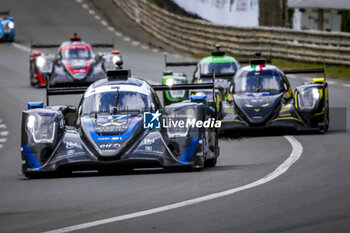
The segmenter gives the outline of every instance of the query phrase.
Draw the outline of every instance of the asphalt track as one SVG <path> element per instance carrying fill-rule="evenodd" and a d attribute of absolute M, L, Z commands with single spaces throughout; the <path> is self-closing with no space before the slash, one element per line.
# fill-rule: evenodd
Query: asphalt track
<path fill-rule="evenodd" d="M 2 0 L 1 7 L 10 7 L 16 21 L 16 44 L 0 44 L 0 158 L 0 232 L 42 232 L 113 217 L 135 213 L 241 187 L 261 179 L 272 172 L 289 158 L 293 149 L 284 136 L 264 136 L 235 139 L 220 139 L 221 155 L 216 168 L 195 172 L 136 171 L 131 174 L 111 176 L 102 176 L 95 173 L 74 174 L 70 177 L 28 180 L 20 174 L 20 132 L 21 112 L 26 106 L 26 102 L 44 100 L 44 90 L 31 88 L 29 84 L 28 69 L 29 52 L 25 50 L 31 42 L 44 43 L 60 42 L 70 37 L 73 32 L 77 32 L 87 42 L 109 42 L 114 38 L 117 47 L 123 55 L 126 68 L 130 68 L 134 74 L 154 82 L 159 82 L 163 65 L 163 50 L 153 49 L 146 43 L 153 43 L 150 39 L 144 44 L 134 40 L 138 34 L 134 32 L 132 39 L 126 34 L 128 26 L 123 24 L 123 20 L 118 20 L 122 15 L 118 14 L 108 19 L 89 1 L 82 2 L 71 0 L 34 0 L 30 1 Z M 261 185 L 219 198 L 171 210 L 87 228 L 79 231 L 86 232 L 350 232 L 350 184 L 349 133 L 342 121 L 349 106 L 350 92 L 349 82 L 330 80 L 330 104 L 333 110 L 330 131 L 325 135 L 310 134 L 294 136 L 302 145 L 303 151 L 301 157 L 284 173 L 272 180 Z M 65 96 L 51 102 L 77 104 L 78 97 Z M 172 50 L 163 46 L 170 53 L 169 58 L 174 60 L 185 59 L 174 55 Z M 291 84 L 296 85 L 306 80 L 294 76 Z M 104 11 L 113 12 L 113 5 L 109 5 Z M 145 35 L 138 38 L 141 42 L 148 39 Z M 108 28 L 112 22 L 117 30 Z M 349 125 L 349 116 L 343 120 Z"/>

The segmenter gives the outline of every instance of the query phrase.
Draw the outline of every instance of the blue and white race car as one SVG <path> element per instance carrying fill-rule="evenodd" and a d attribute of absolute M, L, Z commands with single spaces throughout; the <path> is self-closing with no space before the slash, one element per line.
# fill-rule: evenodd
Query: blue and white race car
<path fill-rule="evenodd" d="M 215 166 L 219 152 L 217 132 L 218 127 L 211 124 L 216 121 L 215 101 L 206 100 L 205 96 L 194 96 L 190 100 L 172 104 L 163 108 L 155 91 L 214 88 L 214 84 L 178 84 L 171 87 L 164 85 L 157 85 L 151 86 L 144 80 L 134 77 L 129 77 L 130 72 L 126 70 L 113 70 L 107 72 L 108 78 L 97 81 L 87 88 L 70 87 L 66 88 L 59 87 L 51 88 L 47 87 L 47 95 L 84 94 L 78 108 L 64 105 L 44 107 L 42 102 L 28 103 L 28 109 L 23 111 L 22 126 L 22 170 L 24 175 L 28 177 L 36 177 L 46 173 L 67 172 L 85 170 L 97 170 L 102 173 L 111 171 L 130 170 L 134 168 L 162 167 L 166 168 L 185 167 L 198 169 Z"/>
<path fill-rule="evenodd" d="M 15 23 L 13 17 L 10 17 L 9 15 L 9 11 L 0 11 L 0 41 L 5 41 L 10 42 L 14 41 L 15 31 Z"/>

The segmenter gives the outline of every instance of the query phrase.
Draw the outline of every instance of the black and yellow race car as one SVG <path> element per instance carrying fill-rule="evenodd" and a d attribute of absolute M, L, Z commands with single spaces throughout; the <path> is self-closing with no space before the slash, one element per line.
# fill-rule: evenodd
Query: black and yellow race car
<path fill-rule="evenodd" d="M 300 130 L 317 130 L 321 132 L 327 132 L 329 124 L 329 110 L 328 87 L 325 76 L 324 69 L 298 70 L 283 71 L 275 66 L 266 64 L 266 60 L 262 59 L 251 60 L 251 65 L 242 67 L 233 78 L 226 97 L 227 101 L 223 101 L 219 117 L 222 122 L 221 133 L 226 134 L 234 133 L 240 130 L 265 129 L 268 128 L 280 128 Z M 321 73 L 322 77 L 314 79 L 297 87 L 293 93 L 286 75 L 293 74 L 309 74 L 312 73 Z"/>

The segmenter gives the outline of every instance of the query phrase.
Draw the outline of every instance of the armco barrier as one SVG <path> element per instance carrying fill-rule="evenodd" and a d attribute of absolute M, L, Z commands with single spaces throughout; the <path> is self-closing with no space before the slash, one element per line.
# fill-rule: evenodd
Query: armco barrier
<path fill-rule="evenodd" d="M 195 54 L 211 52 L 215 44 L 219 43 L 229 53 L 235 55 L 248 56 L 252 56 L 256 50 L 260 50 L 265 56 L 269 56 L 273 58 L 283 58 L 300 61 L 313 62 L 342 65 L 350 65 L 350 34 L 344 33 L 323 32 L 315 31 L 298 31 L 289 29 L 271 28 L 266 27 L 248 28 L 221 25 L 215 24 L 201 20 L 179 16 L 166 11 L 144 0 L 113 0 L 130 18 L 139 23 L 147 31 L 162 41 L 179 50 Z"/>

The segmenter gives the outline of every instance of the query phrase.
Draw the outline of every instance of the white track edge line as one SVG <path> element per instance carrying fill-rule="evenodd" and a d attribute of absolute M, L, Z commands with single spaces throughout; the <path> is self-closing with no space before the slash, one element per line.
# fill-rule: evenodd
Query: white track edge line
<path fill-rule="evenodd" d="M 31 49 L 29 47 L 16 43 L 12 43 L 11 45 L 16 48 L 22 51 L 29 53 L 31 52 Z"/>
<path fill-rule="evenodd" d="M 103 219 L 71 226 L 45 232 L 46 233 L 59 233 L 75 231 L 98 226 L 105 224 L 116 222 L 139 217 L 158 213 L 175 209 L 188 206 L 207 201 L 212 200 L 230 195 L 245 190 L 259 186 L 273 180 L 284 173 L 301 157 L 303 150 L 301 143 L 293 136 L 284 136 L 285 139 L 290 143 L 292 147 L 292 151 L 289 157 L 272 172 L 266 176 L 254 182 L 238 187 L 224 191 L 207 195 L 200 197 L 176 203 L 160 207 L 124 215 Z"/>

